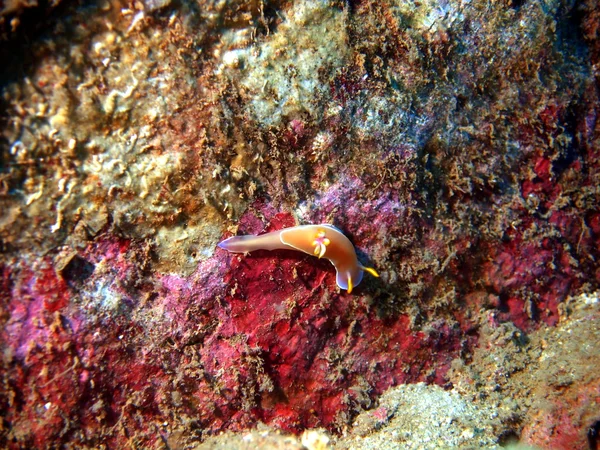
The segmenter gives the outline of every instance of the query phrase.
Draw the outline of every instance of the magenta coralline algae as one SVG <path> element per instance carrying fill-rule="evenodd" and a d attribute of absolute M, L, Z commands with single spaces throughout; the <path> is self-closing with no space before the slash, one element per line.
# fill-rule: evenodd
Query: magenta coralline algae
<path fill-rule="evenodd" d="M 393 422 L 389 412 L 403 407 L 378 401 L 397 397 L 388 389 L 423 381 L 418 390 L 492 411 L 484 442 L 505 443 L 511 435 L 530 445 L 551 448 L 598 446 L 597 388 L 587 356 L 600 354 L 577 339 L 593 340 L 600 284 L 600 133 L 598 5 L 590 0 L 576 6 L 555 1 L 460 2 L 349 2 L 306 0 L 295 2 L 111 2 L 86 8 L 65 1 L 46 19 L 29 13 L 49 10 L 18 2 L 0 11 L 1 96 L 0 101 L 0 312 L 1 329 L 0 448 L 94 447 L 190 448 L 225 431 L 240 432 L 263 424 L 291 434 L 321 427 L 333 436 L 368 435 Z M 382 277 L 367 277 L 349 294 L 337 287 L 334 267 L 326 260 L 288 250 L 231 254 L 217 247 L 217 242 L 237 234 L 257 234 L 309 223 L 332 223 L 351 240 L 363 265 L 375 268 Z M 580 363 L 551 345 L 555 337 L 572 349 L 584 348 Z M 570 378 L 559 369 L 568 363 L 577 377 Z M 465 429 L 461 436 L 477 439 L 475 431 Z"/>

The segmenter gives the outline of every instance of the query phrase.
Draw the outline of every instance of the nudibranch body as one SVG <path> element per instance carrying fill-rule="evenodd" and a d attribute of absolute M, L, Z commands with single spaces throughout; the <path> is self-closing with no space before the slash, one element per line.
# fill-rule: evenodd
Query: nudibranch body
<path fill-rule="evenodd" d="M 354 247 L 347 237 L 337 228 L 328 224 L 319 225 L 305 225 L 288 228 L 259 235 L 251 235 L 235 236 L 220 242 L 218 246 L 230 252 L 239 253 L 246 253 L 261 249 L 265 250 L 290 249 L 301 251 L 308 254 L 327 259 L 333 264 L 337 272 L 336 281 L 339 288 L 347 290 L 349 294 L 361 281 L 365 271 L 376 277 L 380 275 L 372 268 L 362 266 L 358 261 Z"/>

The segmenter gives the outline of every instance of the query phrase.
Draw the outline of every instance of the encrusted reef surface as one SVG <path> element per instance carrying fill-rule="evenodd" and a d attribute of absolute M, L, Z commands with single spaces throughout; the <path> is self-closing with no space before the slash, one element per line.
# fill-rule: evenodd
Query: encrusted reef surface
<path fill-rule="evenodd" d="M 551 449 L 597 449 L 600 441 L 600 263 L 600 6 L 597 1 L 537 0 L 230 1 L 183 0 L 19 2 L 0 3 L 0 448 L 493 448 L 515 443 Z M 265 232 L 305 223 L 333 223 L 351 239 L 363 264 L 375 267 L 382 277 L 368 277 L 350 294 L 337 288 L 330 263 L 292 250 L 233 255 L 215 246 L 229 235 Z"/>

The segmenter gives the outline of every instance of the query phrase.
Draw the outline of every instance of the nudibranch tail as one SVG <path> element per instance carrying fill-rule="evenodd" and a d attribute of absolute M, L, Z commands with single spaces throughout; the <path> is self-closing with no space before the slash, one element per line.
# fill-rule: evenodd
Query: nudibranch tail
<path fill-rule="evenodd" d="M 283 244 L 280 238 L 280 231 L 276 231 L 260 235 L 251 235 L 233 236 L 219 243 L 218 246 L 223 249 L 233 253 L 246 253 L 258 250 L 271 250 L 289 248 L 287 245 Z"/>
<path fill-rule="evenodd" d="M 337 228 L 328 224 L 306 225 L 292 227 L 260 235 L 235 236 L 220 242 L 218 246 L 230 252 L 243 253 L 261 249 L 267 250 L 284 249 L 294 249 L 321 258 L 328 259 L 334 266 L 337 272 L 336 279 L 337 285 L 351 293 L 356 286 L 362 281 L 363 273 L 367 272 L 375 277 L 379 277 L 378 273 L 372 268 L 362 266 L 358 261 L 354 247 L 345 235 Z"/>

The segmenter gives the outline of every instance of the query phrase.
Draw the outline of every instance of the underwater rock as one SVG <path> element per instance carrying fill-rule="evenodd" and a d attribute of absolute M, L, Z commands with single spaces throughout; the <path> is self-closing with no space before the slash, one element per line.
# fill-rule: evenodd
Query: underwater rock
<path fill-rule="evenodd" d="M 192 447 L 221 432 L 241 432 L 261 424 L 298 434 L 324 427 L 333 440 L 352 430 L 356 417 L 371 417 L 376 422 L 367 434 L 388 426 L 390 408 L 381 402 L 395 386 L 446 395 L 432 384 L 460 393 L 455 405 L 477 399 L 479 410 L 499 412 L 484 437 L 495 446 L 514 439 L 545 448 L 585 448 L 600 420 L 592 364 L 582 362 L 571 376 L 558 368 L 597 356 L 592 346 L 583 354 L 581 336 L 594 341 L 595 302 L 585 317 L 568 310 L 600 289 L 600 224 L 599 203 L 600 145 L 597 9 L 593 0 L 574 5 L 558 1 L 485 1 L 353 2 L 306 0 L 298 2 L 126 2 L 115 0 L 86 5 L 63 2 L 54 13 L 0 41 L 4 64 L 0 71 L 0 346 L 2 350 L 0 447 L 75 447 Z M 336 286 L 335 271 L 329 262 L 286 250 L 234 256 L 215 247 L 220 240 L 236 234 L 261 233 L 308 223 L 332 223 L 350 239 L 362 264 L 375 268 L 382 277 L 366 279 L 349 294 Z M 3 33 L 10 29 L 6 18 L 28 15 L 22 4 L 0 14 Z M 556 338 L 570 353 L 553 347 Z"/>

